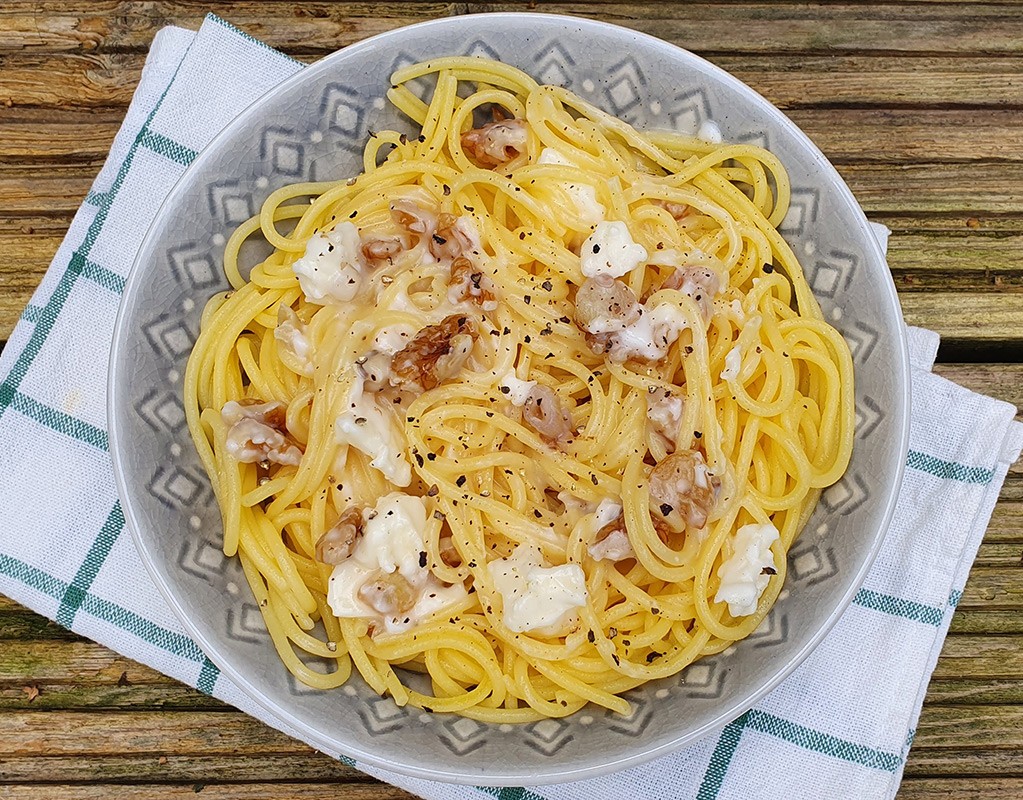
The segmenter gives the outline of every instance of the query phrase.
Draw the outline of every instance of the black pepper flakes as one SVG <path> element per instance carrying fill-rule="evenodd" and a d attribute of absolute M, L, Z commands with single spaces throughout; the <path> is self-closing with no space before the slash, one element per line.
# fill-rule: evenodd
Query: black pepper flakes
<path fill-rule="evenodd" d="M 594 633 L 591 629 L 587 634 L 587 638 L 590 644 L 595 642 L 595 637 Z"/>
<path fill-rule="evenodd" d="M 541 288 L 548 292 L 552 291 L 553 285 L 550 280 L 546 280 L 541 283 Z"/>
<path fill-rule="evenodd" d="M 662 503 L 659 507 L 662 515 L 666 517 L 672 513 L 674 509 L 673 506 L 667 503 Z"/>
<path fill-rule="evenodd" d="M 765 264 L 763 267 L 763 272 L 767 273 L 768 274 L 773 273 L 774 269 L 773 265 L 769 264 Z"/>
<path fill-rule="evenodd" d="M 467 479 L 465 475 L 460 475 L 456 480 L 456 485 L 460 488 L 465 485 Z"/>
<path fill-rule="evenodd" d="M 419 564 L 420 568 L 425 568 L 427 564 L 428 559 L 428 555 L 426 551 L 420 551 L 419 556 Z"/>
<path fill-rule="evenodd" d="M 646 655 L 646 664 L 652 664 L 654 661 L 663 656 L 663 653 L 652 651 Z"/>
<path fill-rule="evenodd" d="M 702 431 L 694 431 L 694 437 L 697 439 L 701 439 L 703 435 Z"/>

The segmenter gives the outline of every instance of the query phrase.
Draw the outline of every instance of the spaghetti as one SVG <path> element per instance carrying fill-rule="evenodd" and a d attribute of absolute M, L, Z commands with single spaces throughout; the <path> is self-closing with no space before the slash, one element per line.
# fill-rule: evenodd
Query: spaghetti
<path fill-rule="evenodd" d="M 853 365 L 843 338 L 824 321 L 794 255 L 776 229 L 788 208 L 789 184 L 781 163 L 765 149 L 661 132 L 640 132 L 560 87 L 542 86 L 515 68 L 481 58 L 443 58 L 397 70 L 387 97 L 421 130 L 417 137 L 386 130 L 369 136 L 360 176 L 344 182 L 295 184 L 271 193 L 258 216 L 240 226 L 225 247 L 225 271 L 233 288 L 209 300 L 184 381 L 187 420 L 223 513 L 225 554 L 238 556 L 286 668 L 310 686 L 328 690 L 347 682 L 354 668 L 372 689 L 406 704 L 495 723 L 567 716 L 588 703 L 628 713 L 624 692 L 730 646 L 754 630 L 777 599 L 785 577 L 786 553 L 826 487 L 842 476 L 850 457 L 853 426 Z M 261 234 L 275 251 L 243 277 L 238 253 L 243 242 Z"/>

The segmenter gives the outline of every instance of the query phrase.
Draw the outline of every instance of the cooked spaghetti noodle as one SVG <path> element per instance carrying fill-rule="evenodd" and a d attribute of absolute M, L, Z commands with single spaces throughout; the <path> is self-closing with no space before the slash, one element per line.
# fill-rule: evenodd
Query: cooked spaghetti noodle
<path fill-rule="evenodd" d="M 562 88 L 541 85 L 513 67 L 477 58 L 444 58 L 398 70 L 387 97 L 421 130 L 416 136 L 386 130 L 369 135 L 361 174 L 349 181 L 299 184 L 277 190 L 225 245 L 225 271 L 233 288 L 208 302 L 185 378 L 188 423 L 223 512 L 225 554 L 239 558 L 286 668 L 311 687 L 337 688 L 356 670 L 370 687 L 398 702 L 496 723 L 566 716 L 588 703 L 627 713 L 626 690 L 671 675 L 751 634 L 775 602 L 785 579 L 786 553 L 825 488 L 840 478 L 851 456 L 854 376 L 846 342 L 824 320 L 792 251 L 777 231 L 790 199 L 787 175 L 775 155 L 753 145 L 717 143 L 678 133 L 640 132 Z M 275 250 L 244 277 L 238 259 L 242 242 L 260 234 Z"/>

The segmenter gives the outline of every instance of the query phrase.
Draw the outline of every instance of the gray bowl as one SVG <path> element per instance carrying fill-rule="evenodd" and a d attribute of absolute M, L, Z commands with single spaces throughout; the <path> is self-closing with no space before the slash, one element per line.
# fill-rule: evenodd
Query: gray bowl
<path fill-rule="evenodd" d="M 819 150 L 778 109 L 729 74 L 680 48 L 624 28 L 577 18 L 524 14 L 494 14 L 443 19 L 385 33 L 335 53 L 297 74 L 237 117 L 197 158 L 168 196 L 142 245 L 123 298 L 112 353 L 109 396 L 112 452 L 125 515 L 145 563 L 182 622 L 213 662 L 255 700 L 322 749 L 418 777 L 462 783 L 525 785 L 574 780 L 616 770 L 677 749 L 738 717 L 794 669 L 830 629 L 857 591 L 887 529 L 902 476 L 908 437 L 908 359 L 901 311 L 882 252 L 849 189 Z M 708 118 L 718 123 L 727 141 L 754 142 L 773 150 L 792 175 L 792 207 L 782 231 L 802 263 L 826 315 L 849 341 L 855 359 L 857 428 L 851 467 L 826 493 L 789 555 L 788 585 L 758 631 L 723 654 L 697 662 L 681 674 L 627 693 L 635 711 L 627 718 L 589 707 L 566 719 L 517 726 L 481 724 L 466 718 L 399 708 L 388 698 L 379 698 L 358 679 L 328 694 L 298 685 L 277 658 L 236 560 L 221 556 L 221 518 L 182 419 L 181 380 L 205 299 L 228 285 L 219 274 L 224 238 L 276 188 L 295 181 L 345 178 L 359 171 L 359 155 L 368 130 L 407 125 L 379 105 L 391 70 L 408 63 L 449 54 L 481 54 L 512 63 L 544 82 L 561 84 L 637 126 L 694 131 Z"/>

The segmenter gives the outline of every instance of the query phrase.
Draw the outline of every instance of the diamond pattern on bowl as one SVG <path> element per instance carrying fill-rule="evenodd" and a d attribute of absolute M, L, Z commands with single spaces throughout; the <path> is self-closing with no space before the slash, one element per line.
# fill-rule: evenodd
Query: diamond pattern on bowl
<path fill-rule="evenodd" d="M 777 609 L 773 609 L 765 618 L 761 624 L 747 639 L 754 647 L 761 648 L 772 647 L 784 643 L 789 638 L 788 617 Z"/>
<path fill-rule="evenodd" d="M 545 756 L 553 756 L 572 739 L 571 727 L 565 720 L 558 718 L 551 718 L 538 721 L 527 726 L 525 730 L 526 736 L 524 740 L 526 745 Z"/>
<path fill-rule="evenodd" d="M 227 227 L 232 229 L 253 216 L 256 210 L 251 191 L 243 186 L 240 180 L 234 179 L 229 179 L 218 183 L 211 184 L 207 190 L 207 200 L 211 214 Z"/>
<path fill-rule="evenodd" d="M 821 503 L 829 514 L 837 514 L 846 515 L 851 513 L 861 506 L 871 496 L 863 475 L 851 475 L 847 473 L 841 480 L 826 490 L 821 497 Z"/>
<path fill-rule="evenodd" d="M 396 730 L 405 725 L 407 716 L 406 711 L 396 705 L 390 697 L 373 697 L 361 704 L 358 710 L 359 715 L 369 732 L 377 735 Z"/>
<path fill-rule="evenodd" d="M 136 411 L 156 432 L 181 432 L 186 424 L 185 414 L 179 397 L 159 389 L 150 389 L 136 407 Z"/>
<path fill-rule="evenodd" d="M 863 320 L 857 320 L 848 328 L 842 332 L 850 347 L 854 362 L 865 361 L 869 359 L 880 336 L 880 332 Z"/>
<path fill-rule="evenodd" d="M 789 208 L 779 228 L 782 233 L 791 236 L 801 236 L 808 230 L 808 226 L 816 224 L 819 199 L 819 192 L 814 189 L 792 189 Z"/>
<path fill-rule="evenodd" d="M 632 712 L 627 716 L 622 716 L 612 712 L 607 715 L 607 723 L 609 728 L 614 731 L 632 737 L 639 736 L 645 731 L 653 716 L 653 708 L 647 691 L 637 691 L 633 690 L 626 694 L 626 698 L 632 704 Z"/>
<path fill-rule="evenodd" d="M 211 493 L 208 481 L 204 476 L 198 475 L 177 465 L 162 465 L 157 467 L 156 471 L 149 485 L 149 489 L 155 499 L 172 508 L 177 508 L 183 506 L 187 508 L 199 502 L 201 498 Z"/>
<path fill-rule="evenodd" d="M 172 310 L 152 321 L 141 326 L 143 333 L 153 349 L 164 357 L 176 362 L 184 359 L 190 351 L 196 338 L 183 319 Z"/>
<path fill-rule="evenodd" d="M 712 118 L 710 103 L 706 92 L 701 88 L 695 88 L 678 95 L 667 107 L 667 114 L 668 120 L 674 129 L 684 133 L 695 135 L 702 123 Z"/>
<path fill-rule="evenodd" d="M 642 103 L 642 89 L 647 83 L 642 69 L 636 60 L 630 55 L 620 61 L 607 68 L 602 79 L 604 84 L 604 95 L 610 112 L 620 117 L 629 118 L 631 112 Z"/>
<path fill-rule="evenodd" d="M 458 755 L 464 755 L 481 747 L 485 744 L 489 729 L 486 725 L 470 718 L 451 715 L 444 715 L 447 719 L 439 726 L 440 739 L 452 752 Z"/>
<path fill-rule="evenodd" d="M 304 164 L 304 145 L 296 139 L 294 131 L 290 129 L 275 127 L 268 127 L 263 131 L 260 144 L 260 159 L 269 160 L 274 172 L 299 178 L 305 173 Z"/>
<path fill-rule="evenodd" d="M 809 537 L 804 537 L 791 548 L 788 555 L 789 573 L 795 580 L 813 585 L 832 577 L 837 573 L 837 563 L 832 548 L 826 544 L 809 541 Z"/>
<path fill-rule="evenodd" d="M 863 439 L 868 438 L 885 417 L 885 413 L 873 399 L 864 396 L 857 405 L 855 419 L 856 438 Z"/>
<path fill-rule="evenodd" d="M 722 694 L 726 670 L 719 659 L 703 659 L 692 664 L 681 673 L 679 683 L 683 696 L 706 699 L 711 698 L 719 698 Z"/>
<path fill-rule="evenodd" d="M 237 606 L 229 607 L 227 615 L 227 633 L 236 640 L 255 642 L 260 642 L 267 632 L 261 612 L 255 604 L 247 602 Z"/>
<path fill-rule="evenodd" d="M 222 278 L 220 266 L 209 251 L 207 246 L 192 241 L 183 245 L 170 249 L 168 255 L 172 269 L 178 277 L 181 285 L 196 290 L 205 290 L 218 284 Z"/>
<path fill-rule="evenodd" d="M 559 86 L 571 86 L 579 80 L 575 69 L 576 63 L 570 52 L 560 43 L 555 41 L 546 48 L 539 51 L 535 57 L 536 65 L 533 75 L 539 82 Z"/>
<path fill-rule="evenodd" d="M 326 120 L 328 129 L 339 136 L 335 144 L 353 152 L 361 151 L 361 141 L 365 134 L 365 99 L 349 87 L 339 83 L 331 83 L 324 88 L 320 103 L 320 117 Z"/>
<path fill-rule="evenodd" d="M 187 572 L 200 578 L 209 580 L 224 575 L 229 563 L 224 557 L 222 549 L 211 542 L 194 538 L 185 538 L 182 543 L 182 547 L 177 563 L 178 567 Z M 261 628 L 261 634 L 265 637 L 265 628 Z M 228 614 L 234 609 L 229 608 Z"/>

